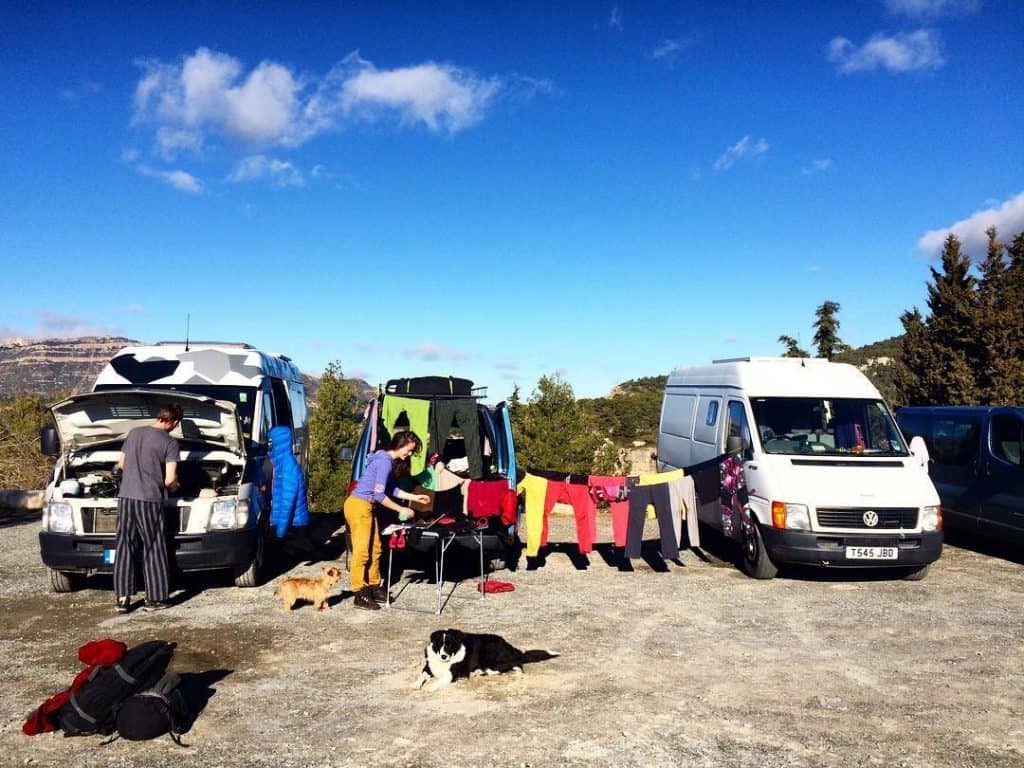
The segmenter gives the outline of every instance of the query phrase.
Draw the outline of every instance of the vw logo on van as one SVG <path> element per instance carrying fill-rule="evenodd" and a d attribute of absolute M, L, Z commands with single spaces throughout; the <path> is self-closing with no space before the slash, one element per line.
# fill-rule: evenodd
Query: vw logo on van
<path fill-rule="evenodd" d="M 879 521 L 878 514 L 872 510 L 868 510 L 863 514 L 862 518 L 865 525 L 872 528 L 877 526 Z"/>

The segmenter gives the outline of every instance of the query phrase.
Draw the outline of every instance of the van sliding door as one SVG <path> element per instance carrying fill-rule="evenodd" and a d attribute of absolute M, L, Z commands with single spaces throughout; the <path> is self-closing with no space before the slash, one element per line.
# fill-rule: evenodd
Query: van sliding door
<path fill-rule="evenodd" d="M 989 429 L 989 447 L 991 455 L 986 457 L 981 467 L 983 490 L 980 501 L 980 526 L 987 535 L 1024 540 L 1024 464 L 1021 459 L 1024 446 L 1024 417 L 1013 410 L 992 412 Z"/>

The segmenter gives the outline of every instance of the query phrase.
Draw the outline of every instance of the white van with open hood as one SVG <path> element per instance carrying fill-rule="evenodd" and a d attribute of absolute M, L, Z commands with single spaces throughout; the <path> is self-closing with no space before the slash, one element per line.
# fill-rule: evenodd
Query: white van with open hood
<path fill-rule="evenodd" d="M 267 355 L 242 344 L 166 343 L 122 350 L 102 371 L 93 392 L 75 395 L 51 407 L 55 428 L 44 430 L 43 452 L 57 457 L 53 477 L 46 490 L 40 545 L 43 562 L 50 568 L 51 584 L 56 591 L 70 591 L 85 574 L 112 571 L 116 541 L 118 479 L 113 471 L 125 437 L 132 428 L 152 424 L 160 407 L 176 402 L 183 410 L 183 419 L 171 435 L 180 443 L 179 488 L 165 500 L 170 565 L 180 571 L 231 570 L 239 587 L 258 585 L 268 531 L 270 471 L 268 456 L 270 428 L 281 425 L 291 427 L 296 440 L 292 448 L 304 466 L 307 413 L 301 375 L 287 358 Z"/>
<path fill-rule="evenodd" d="M 936 490 L 905 442 L 879 392 L 856 367 L 819 359 L 739 358 L 676 370 L 669 376 L 664 393 L 657 450 L 659 469 L 682 468 L 693 476 L 699 499 L 698 520 L 739 543 L 743 569 L 756 578 L 772 578 L 779 563 L 798 563 L 842 567 L 882 567 L 898 569 L 908 578 L 921 578 L 942 550 L 941 511 Z"/>

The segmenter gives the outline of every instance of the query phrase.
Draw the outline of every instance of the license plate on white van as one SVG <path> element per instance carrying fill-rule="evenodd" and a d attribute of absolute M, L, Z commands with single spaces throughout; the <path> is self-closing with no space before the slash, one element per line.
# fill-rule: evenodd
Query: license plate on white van
<path fill-rule="evenodd" d="M 847 559 L 884 560 L 898 559 L 898 547 L 846 547 L 845 553 Z"/>

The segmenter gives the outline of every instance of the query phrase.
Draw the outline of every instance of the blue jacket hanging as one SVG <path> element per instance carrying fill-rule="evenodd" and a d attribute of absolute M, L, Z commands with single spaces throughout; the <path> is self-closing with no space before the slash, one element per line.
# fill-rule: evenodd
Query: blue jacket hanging
<path fill-rule="evenodd" d="M 271 447 L 270 456 L 273 466 L 273 477 L 270 522 L 278 538 L 283 538 L 289 527 L 301 527 L 309 524 L 309 515 L 305 477 L 297 460 L 292 451 L 292 429 L 286 426 L 275 426 L 270 431 Z"/>

